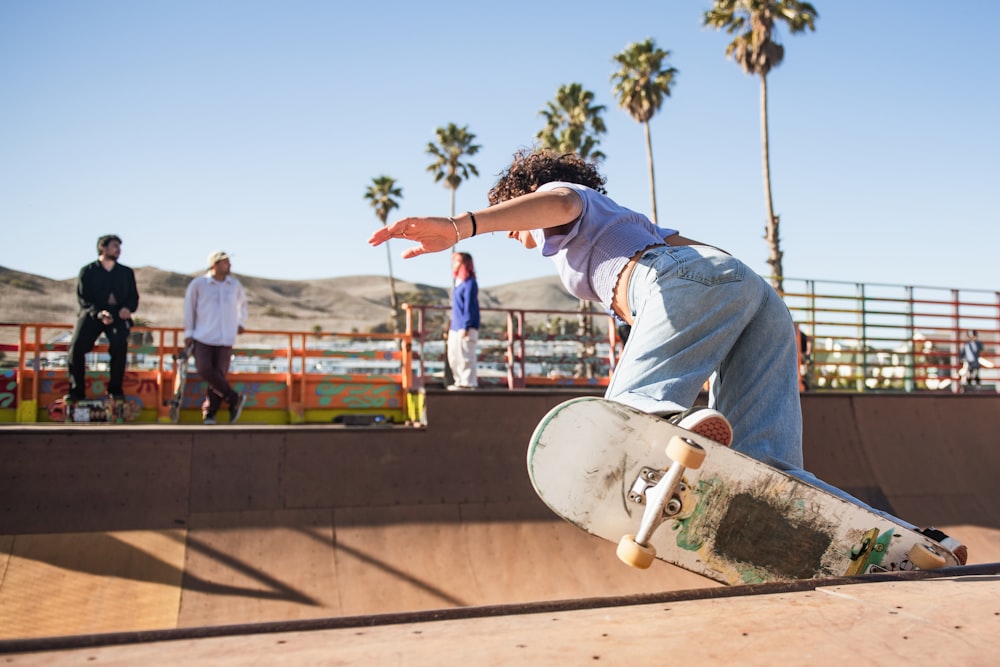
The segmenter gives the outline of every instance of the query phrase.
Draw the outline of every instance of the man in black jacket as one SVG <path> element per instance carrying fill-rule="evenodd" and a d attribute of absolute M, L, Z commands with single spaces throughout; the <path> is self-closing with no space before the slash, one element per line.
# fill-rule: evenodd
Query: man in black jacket
<path fill-rule="evenodd" d="M 68 366 L 70 381 L 69 401 L 86 399 L 85 368 L 85 355 L 92 350 L 100 334 L 104 333 L 109 341 L 110 373 L 107 394 L 117 398 L 124 397 L 123 384 L 132 314 L 137 310 L 139 298 L 134 273 L 130 268 L 118 263 L 122 240 L 116 235 L 106 235 L 99 238 L 97 243 L 98 259 L 82 268 L 78 274 L 77 297 L 81 309 L 70 344 Z"/>

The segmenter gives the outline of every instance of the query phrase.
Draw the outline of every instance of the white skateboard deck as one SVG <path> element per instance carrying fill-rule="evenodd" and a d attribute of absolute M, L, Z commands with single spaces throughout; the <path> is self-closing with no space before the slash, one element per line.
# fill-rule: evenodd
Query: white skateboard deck
<path fill-rule="evenodd" d="M 662 419 L 604 399 L 585 397 L 568 401 L 552 409 L 536 427 L 528 449 L 527 462 L 531 481 L 540 498 L 558 515 L 589 533 L 617 543 L 623 535 L 637 533 L 651 487 L 672 462 L 664 452 L 673 435 L 705 448 L 705 459 L 698 469 L 686 468 L 658 527 L 648 542 L 658 558 L 723 583 L 738 584 L 838 576 L 959 565 L 954 555 L 932 539 L 712 441 L 675 426 Z"/>

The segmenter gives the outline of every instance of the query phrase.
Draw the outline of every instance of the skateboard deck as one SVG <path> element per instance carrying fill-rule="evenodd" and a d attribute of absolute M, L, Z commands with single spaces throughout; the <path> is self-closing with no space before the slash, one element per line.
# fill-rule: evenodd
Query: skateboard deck
<path fill-rule="evenodd" d="M 58 399 L 49 404 L 47 408 L 50 418 L 54 421 L 84 423 L 90 422 L 121 423 L 133 421 L 141 411 L 141 407 L 137 401 L 128 398 L 120 401 L 109 396 L 100 398 L 71 401 L 67 401 L 63 398 Z"/>
<path fill-rule="evenodd" d="M 852 575 L 959 565 L 954 555 L 930 538 L 717 443 L 625 405 L 593 397 L 570 399 L 552 409 L 534 429 L 527 455 L 528 474 L 538 495 L 556 514 L 593 535 L 619 543 L 618 556 L 635 567 L 648 567 L 654 557 L 728 585 Z"/>
<path fill-rule="evenodd" d="M 193 349 L 193 345 L 189 343 L 178 353 L 173 355 L 174 365 L 174 373 L 173 392 L 170 399 L 168 400 L 170 421 L 174 424 L 180 423 L 179 422 L 188 370 L 188 361 Z"/>

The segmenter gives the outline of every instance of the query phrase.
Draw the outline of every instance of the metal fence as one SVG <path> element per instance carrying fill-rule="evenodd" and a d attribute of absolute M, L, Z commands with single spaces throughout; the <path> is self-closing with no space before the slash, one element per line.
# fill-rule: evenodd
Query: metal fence
<path fill-rule="evenodd" d="M 828 281 L 785 279 L 785 301 L 805 338 L 803 365 L 803 383 L 808 390 L 891 391 L 995 391 L 1000 375 L 992 366 L 1000 341 L 1000 292 L 980 290 Z M 980 385 L 963 387 L 965 377 L 961 352 L 970 331 L 976 331 L 984 347 Z"/>
<path fill-rule="evenodd" d="M 1000 344 L 1000 291 L 786 279 L 784 299 L 801 334 L 801 386 L 804 391 L 897 392 L 997 391 L 1000 371 L 992 366 Z M 447 384 L 445 340 L 449 307 L 437 305 L 405 305 L 405 330 L 400 333 L 249 331 L 240 336 L 232 364 L 233 381 L 253 388 L 259 398 L 249 408 L 272 411 L 269 421 L 324 421 L 360 411 L 388 410 L 399 421 L 418 421 L 423 402 L 410 399 L 425 388 Z M 607 386 L 624 343 L 611 315 L 590 305 L 580 310 L 483 309 L 478 349 L 480 385 L 506 389 Z M 0 419 L 23 421 L 34 421 L 44 413 L 44 406 L 67 389 L 66 357 L 72 324 L 0 323 Z M 136 327 L 129 348 L 129 378 L 148 411 L 147 420 L 164 420 L 164 398 L 170 393 L 174 375 L 173 356 L 183 344 L 179 327 Z M 980 385 L 966 386 L 961 350 L 970 330 L 975 330 L 984 346 Z M 88 357 L 88 381 L 99 382 L 107 362 L 106 346 L 98 345 Z M 196 410 L 194 391 L 187 407 Z"/>

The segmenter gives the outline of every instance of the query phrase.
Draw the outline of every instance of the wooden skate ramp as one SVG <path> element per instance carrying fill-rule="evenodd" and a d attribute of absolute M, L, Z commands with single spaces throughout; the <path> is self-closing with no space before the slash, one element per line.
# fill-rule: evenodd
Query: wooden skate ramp
<path fill-rule="evenodd" d="M 429 425 L 426 429 L 299 426 L 184 427 L 127 425 L 101 429 L 85 425 L 0 427 L 0 640 L 331 618 L 713 588 L 715 583 L 659 562 L 643 573 L 618 563 L 611 544 L 586 535 L 550 514 L 532 492 L 524 464 L 525 447 L 535 424 L 550 407 L 575 395 L 552 392 L 441 393 L 428 396 Z M 994 435 L 1000 425 L 1000 398 L 993 396 L 865 396 L 804 395 L 807 466 L 821 477 L 917 524 L 935 524 L 970 545 L 970 563 L 1000 562 L 1000 509 L 994 478 L 1000 464 Z"/>
<path fill-rule="evenodd" d="M 647 664 L 653 655 L 710 666 L 794 664 L 837 665 L 872 662 L 872 656 L 891 656 L 894 663 L 925 664 L 930 656 L 946 656 L 962 665 L 993 665 L 996 661 L 1000 564 L 943 570 L 698 590 L 624 597 L 336 618 L 0 642 L 5 664 L 58 666 L 83 665 L 185 664 L 190 666 L 396 663 L 438 667 L 573 664 L 609 661 L 613 664 Z"/>
<path fill-rule="evenodd" d="M 927 525 L 978 525 L 1000 529 L 1000 494 L 996 493 L 997 473 L 1000 468 L 1000 399 L 996 395 L 880 396 L 809 396 L 804 397 L 806 466 L 831 483 L 844 488 L 908 520 Z"/>

